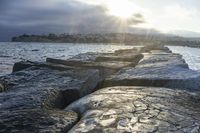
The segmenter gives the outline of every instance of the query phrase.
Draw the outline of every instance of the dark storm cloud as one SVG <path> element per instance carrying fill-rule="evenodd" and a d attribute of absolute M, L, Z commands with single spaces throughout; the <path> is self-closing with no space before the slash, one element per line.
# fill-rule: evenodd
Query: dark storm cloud
<path fill-rule="evenodd" d="M 112 16 L 107 16 L 107 10 L 105 7 L 99 6 L 90 5 L 72 0 L 29 0 L 0 0 L 0 40 L 6 40 L 13 36 L 25 33 L 30 34 L 46 34 L 51 32 L 54 33 L 85 33 L 116 32 L 120 32 L 120 25 L 121 23 L 119 18 Z M 128 20 L 128 26 L 134 24 L 141 23 L 143 22 L 143 18 L 141 14 L 137 14 Z M 125 30 L 128 27 L 124 27 Z"/>

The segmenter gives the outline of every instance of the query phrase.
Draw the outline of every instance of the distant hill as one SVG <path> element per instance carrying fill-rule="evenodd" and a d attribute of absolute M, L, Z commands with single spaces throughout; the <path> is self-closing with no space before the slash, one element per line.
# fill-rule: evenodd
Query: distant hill
<path fill-rule="evenodd" d="M 55 42 L 74 43 L 118 43 L 135 44 L 149 42 L 156 41 L 156 36 L 148 35 L 137 34 L 121 33 L 116 33 L 98 34 L 59 34 L 59 35 L 50 33 L 52 34 L 44 35 L 26 35 L 28 34 L 21 35 L 17 37 L 13 37 L 12 40 L 14 42 Z"/>
<path fill-rule="evenodd" d="M 176 35 L 188 38 L 195 38 L 199 40 L 200 40 L 200 33 L 198 32 L 189 31 L 185 30 L 172 30 L 174 31 L 169 31 L 170 34 L 175 35 Z"/>
<path fill-rule="evenodd" d="M 200 39 L 196 38 L 188 38 L 176 36 L 169 34 L 143 34 L 122 33 L 116 33 L 96 34 L 65 34 L 67 33 L 61 34 L 55 34 L 51 33 L 47 35 L 28 35 L 26 34 L 11 38 L 13 42 L 46 42 L 65 43 L 123 43 L 127 45 L 138 45 L 153 44 L 157 43 L 158 44 L 172 45 L 185 46 L 196 47 L 200 47 Z"/>

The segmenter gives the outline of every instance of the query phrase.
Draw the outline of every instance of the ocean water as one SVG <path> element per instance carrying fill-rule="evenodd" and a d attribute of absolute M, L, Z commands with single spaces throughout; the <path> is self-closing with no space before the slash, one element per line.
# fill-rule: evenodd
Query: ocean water
<path fill-rule="evenodd" d="M 69 44 L 63 43 L 22 43 L 4 42 L 0 42 L 0 76 L 10 73 L 15 62 L 21 61 L 23 60 L 40 61 L 44 61 L 48 57 L 64 59 L 67 59 L 73 56 L 81 53 L 92 52 L 102 52 L 107 53 L 112 52 L 116 50 L 121 49 L 133 48 L 133 46 L 118 45 L 110 44 L 77 44 L 67 43 Z"/>
<path fill-rule="evenodd" d="M 0 76 L 11 73 L 14 63 L 20 61 L 24 60 L 39 61 L 44 61 L 48 57 L 64 59 L 67 59 L 73 56 L 81 53 L 92 52 L 112 52 L 116 50 L 121 49 L 133 48 L 133 46 L 118 45 L 108 44 L 77 44 L 67 43 L 69 44 L 61 43 L 22 43 L 4 42 L 0 42 Z M 174 53 L 178 53 L 182 55 L 183 55 L 183 57 L 189 65 L 190 68 L 194 70 L 200 71 L 200 49 L 198 48 L 194 48 L 175 46 L 168 46 Z"/>
<path fill-rule="evenodd" d="M 189 68 L 197 71 L 200 71 L 200 48 L 192 48 L 188 47 L 176 46 L 168 46 L 173 53 L 178 53 L 182 55 L 186 62 L 189 66 Z"/>

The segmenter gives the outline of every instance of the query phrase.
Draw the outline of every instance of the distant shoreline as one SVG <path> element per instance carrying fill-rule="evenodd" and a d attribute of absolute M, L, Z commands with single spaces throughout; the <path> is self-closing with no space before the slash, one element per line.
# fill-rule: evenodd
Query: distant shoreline
<path fill-rule="evenodd" d="M 62 45 L 72 44 L 76 45 L 81 44 L 93 45 L 93 44 L 108 45 L 119 45 L 134 46 L 143 46 L 141 45 L 133 45 L 129 44 L 117 43 L 99 43 L 101 42 L 97 43 L 72 43 L 58 42 L 15 42 L 12 41 L 6 43 L 40 43 L 45 44 L 45 43 L 48 44 L 56 44 L 54 45 L 59 44 L 64 44 Z M 200 46 L 196 46 L 186 45 L 175 45 L 165 44 L 165 46 L 176 46 L 185 47 L 196 48 L 200 48 Z M 0 42 L 1 43 L 5 43 L 7 42 Z"/>
<path fill-rule="evenodd" d="M 11 42 L 18 42 L 47 43 L 71 43 L 75 44 L 79 43 L 84 44 L 94 44 L 92 43 L 99 44 L 112 44 L 119 45 L 117 44 L 131 45 L 135 46 L 136 45 L 158 44 L 174 46 L 185 46 L 189 47 L 200 48 L 200 39 L 198 38 L 187 38 L 175 36 L 169 36 L 161 34 L 162 35 L 148 35 L 124 33 L 109 33 L 107 34 L 62 34 L 58 35 L 54 34 L 42 35 L 26 35 L 26 34 L 15 37 L 12 38 Z"/>
<path fill-rule="evenodd" d="M 152 36 L 147 36 L 134 34 L 124 33 L 126 34 L 118 33 L 110 33 L 108 34 L 62 34 L 58 35 L 54 34 L 42 35 L 26 35 L 26 34 L 12 38 L 12 42 L 41 42 L 60 43 L 121 43 L 135 45 L 133 44 L 143 43 L 148 43 L 151 41 L 155 41 L 154 37 Z M 142 45 L 144 44 L 140 44 Z"/>

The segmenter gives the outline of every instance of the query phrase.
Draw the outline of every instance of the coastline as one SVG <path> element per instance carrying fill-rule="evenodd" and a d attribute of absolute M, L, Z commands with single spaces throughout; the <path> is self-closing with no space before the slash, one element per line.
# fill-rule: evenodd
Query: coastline
<path fill-rule="evenodd" d="M 13 73 L 0 77 L 0 97 L 4 98 L 0 100 L 0 117 L 3 127 L 0 132 L 29 132 L 33 131 L 42 132 L 46 131 L 50 132 L 96 132 L 111 131 L 115 132 L 122 131 L 126 132 L 139 131 L 165 131 L 180 131 L 179 128 L 189 131 L 189 130 L 198 131 L 200 125 L 199 100 L 200 73 L 189 69 L 187 64 L 180 54 L 173 53 L 169 48 L 157 45 L 129 49 L 117 50 L 112 53 L 86 53 L 78 55 L 66 60 L 61 59 L 47 58 L 45 62 L 22 61 L 14 64 Z"/>
<path fill-rule="evenodd" d="M 156 35 L 152 34 L 147 35 L 143 34 L 120 33 L 116 33 L 98 34 L 53 34 L 51 33 L 47 35 L 29 35 L 25 34 L 20 36 L 14 37 L 13 37 L 11 41 L 14 42 L 23 42 L 52 43 L 70 43 L 77 44 L 75 43 L 88 44 L 110 44 L 119 45 L 117 44 L 124 45 L 139 45 L 143 46 L 148 45 L 166 45 L 185 46 L 199 48 L 200 46 L 200 38 L 188 38 L 176 36 L 161 34 Z"/>
<path fill-rule="evenodd" d="M 21 43 L 28 44 L 26 43 L 34 44 L 38 45 L 36 44 L 50 44 L 54 45 L 59 44 L 67 45 L 68 44 L 72 44 L 76 45 L 79 44 L 94 45 L 94 44 L 97 45 L 95 44 L 104 45 L 116 45 L 121 46 L 119 45 L 130 46 L 143 46 L 148 45 L 153 43 L 149 43 L 143 44 L 145 43 L 139 44 L 133 44 L 135 45 L 128 43 L 130 44 L 122 43 L 114 43 L 98 42 L 91 42 L 87 43 L 81 42 L 71 42 L 73 43 L 65 42 L 32 42 L 34 41 L 25 42 L 21 41 L 23 42 L 8 41 L 4 41 L 6 42 L 0 42 L 1 43 Z M 200 44 L 198 45 L 192 46 L 194 45 L 188 45 L 190 44 L 186 45 L 187 44 L 183 45 L 170 44 L 166 44 L 166 42 L 162 43 L 158 42 L 163 45 L 164 44 L 166 46 L 176 46 L 185 47 L 196 48 L 200 48 Z"/>

